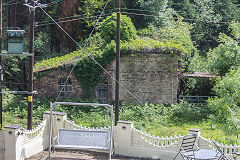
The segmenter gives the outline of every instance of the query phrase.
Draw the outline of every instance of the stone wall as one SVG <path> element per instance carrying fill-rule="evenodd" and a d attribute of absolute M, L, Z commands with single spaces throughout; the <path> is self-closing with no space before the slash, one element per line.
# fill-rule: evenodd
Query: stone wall
<path fill-rule="evenodd" d="M 177 102 L 177 98 L 178 84 L 179 83 L 178 78 L 179 71 L 178 70 L 178 55 L 162 54 L 156 54 L 150 53 L 152 54 L 137 54 L 139 55 L 134 54 L 127 56 L 121 57 L 120 62 L 120 100 L 124 100 L 126 102 L 137 102 L 136 97 L 143 103 L 147 102 L 154 103 L 168 103 L 172 104 Z M 108 69 L 115 78 L 115 67 L 116 63 L 114 60 L 108 67 Z M 115 80 L 111 79 L 109 82 L 110 86 L 110 92 L 115 93 Z M 114 100 L 114 94 L 112 94 L 112 98 L 108 98 Z M 132 95 L 128 93 L 131 91 Z M 133 94 L 136 98 L 132 97 Z"/>
<path fill-rule="evenodd" d="M 42 72 L 43 76 L 34 81 L 34 90 L 35 90 L 39 93 L 35 96 L 38 97 L 43 97 L 41 98 L 48 97 L 57 97 L 58 93 L 58 80 L 62 78 L 67 78 L 69 74 L 70 71 L 61 69 L 57 68 L 59 69 L 53 69 L 45 71 Z M 75 74 L 71 74 L 70 77 L 72 83 L 73 89 L 73 94 L 74 96 L 78 96 L 82 95 L 82 89 L 81 85 L 77 80 L 75 76 Z"/>
<path fill-rule="evenodd" d="M 133 102 L 137 102 L 136 97 L 138 99 L 143 103 L 148 102 L 157 104 L 158 103 L 168 103 L 172 104 L 177 102 L 178 78 L 178 58 L 176 55 L 168 54 L 156 54 L 152 53 L 146 54 L 134 54 L 123 57 L 121 57 L 120 68 L 120 100 L 128 103 Z M 44 71 L 46 73 L 43 77 L 35 81 L 35 90 L 37 90 L 39 94 L 38 97 L 56 97 L 58 92 L 58 80 L 61 78 L 67 77 L 69 73 L 68 71 L 61 69 L 50 69 L 52 70 Z M 114 101 L 115 89 L 115 79 L 103 72 L 102 77 L 108 77 L 108 99 L 109 103 Z M 77 80 L 73 72 L 70 77 L 73 85 L 73 95 L 78 96 L 82 95 L 82 91 L 81 84 Z M 115 77 L 115 69 L 116 63 L 114 59 L 107 67 L 108 72 Z M 133 94 L 136 98 L 133 97 Z"/>

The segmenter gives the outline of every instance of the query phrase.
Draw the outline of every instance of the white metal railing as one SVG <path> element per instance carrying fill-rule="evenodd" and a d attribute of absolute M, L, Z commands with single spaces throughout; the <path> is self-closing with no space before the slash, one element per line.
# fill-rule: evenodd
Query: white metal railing
<path fill-rule="evenodd" d="M 40 124 L 35 128 L 31 130 L 24 130 L 23 134 L 24 138 L 24 144 L 28 143 L 35 139 L 43 136 L 45 129 L 45 128 L 47 124 L 47 119 L 44 120 L 40 123 L 42 124 Z"/>
<path fill-rule="evenodd" d="M 173 136 L 167 137 L 169 136 L 163 137 L 163 136 L 161 137 L 149 134 L 145 132 L 137 130 L 138 129 L 133 128 L 133 132 L 134 130 L 136 134 L 137 133 L 138 136 L 142 139 L 144 139 L 144 141 L 153 146 L 162 147 L 169 146 L 179 143 L 180 139 L 184 136 L 178 135 L 178 136 L 176 135 L 172 137 Z"/>
<path fill-rule="evenodd" d="M 232 145 L 227 145 L 222 143 L 220 144 L 217 142 L 216 142 L 222 151 L 227 155 L 232 156 L 233 153 L 235 152 L 239 152 L 240 150 L 240 146 L 235 145 L 237 144 L 234 145 L 230 144 Z M 213 149 L 215 149 L 215 147 L 211 139 L 209 138 L 207 139 L 201 136 L 199 137 L 200 141 L 200 147 L 199 145 L 200 149 L 202 145 L 203 147 L 207 145 L 209 147 Z"/>
<path fill-rule="evenodd" d="M 75 124 L 75 122 L 73 121 L 65 120 L 64 123 L 65 127 L 64 128 L 68 129 L 72 129 L 87 130 L 106 130 L 106 131 L 110 129 L 110 127 L 105 127 L 107 126 L 103 127 L 97 128 L 99 127 L 93 128 L 95 127 L 92 128 L 80 125 Z"/>

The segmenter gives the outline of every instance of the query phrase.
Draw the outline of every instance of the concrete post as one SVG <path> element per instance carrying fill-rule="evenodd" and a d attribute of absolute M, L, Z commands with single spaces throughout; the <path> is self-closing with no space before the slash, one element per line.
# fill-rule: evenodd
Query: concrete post
<path fill-rule="evenodd" d="M 132 138 L 131 133 L 132 135 L 133 124 L 132 122 L 122 121 L 118 121 L 117 125 L 114 132 L 114 147 L 116 154 L 123 155 L 127 155 L 125 154 L 129 152 L 128 148 L 131 146 Z"/>
<path fill-rule="evenodd" d="M 22 134 L 23 132 L 20 125 L 9 125 L 4 127 L 5 129 L 5 146 L 4 159 L 9 160 L 24 160 L 25 156 L 23 150 L 23 138 Z"/>
<path fill-rule="evenodd" d="M 64 127 L 64 122 L 67 118 L 67 114 L 63 112 L 53 112 L 52 120 L 53 132 L 52 134 L 53 138 L 57 136 L 58 132 L 58 131 L 60 128 L 64 128 L 65 126 Z M 48 118 L 48 121 L 49 119 L 50 121 L 50 112 L 48 111 L 46 112 L 44 112 L 43 117 L 43 119 Z M 49 132 L 49 126 L 48 128 L 48 134 Z M 49 121 L 48 122 L 49 125 Z"/>

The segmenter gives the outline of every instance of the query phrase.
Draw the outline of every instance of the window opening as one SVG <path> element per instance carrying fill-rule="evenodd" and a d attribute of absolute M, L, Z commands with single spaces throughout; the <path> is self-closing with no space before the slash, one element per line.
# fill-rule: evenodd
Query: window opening
<path fill-rule="evenodd" d="M 63 78 L 59 80 L 58 83 L 58 95 L 59 93 L 61 98 L 65 98 L 72 97 L 72 90 L 73 92 L 72 82 L 69 78 L 67 81 L 67 83 L 66 80 L 68 78 Z M 66 83 L 65 85 L 64 86 L 65 81 Z"/>
<path fill-rule="evenodd" d="M 102 76 L 101 81 L 96 87 L 96 97 L 98 102 L 101 103 L 108 103 L 108 79 L 107 77 L 103 77 Z"/>

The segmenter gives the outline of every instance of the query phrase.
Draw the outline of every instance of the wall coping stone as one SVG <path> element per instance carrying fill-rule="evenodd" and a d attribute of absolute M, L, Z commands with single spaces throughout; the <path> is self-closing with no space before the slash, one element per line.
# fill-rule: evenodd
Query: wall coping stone
<path fill-rule="evenodd" d="M 63 112 L 52 112 L 53 115 L 58 115 L 63 116 L 68 114 L 64 112 Z M 50 111 L 46 111 L 46 112 L 43 113 L 45 114 L 50 114 Z"/>
<path fill-rule="evenodd" d="M 117 121 L 117 123 L 122 123 L 129 124 L 133 124 L 133 122 L 127 121 L 123 121 L 119 120 L 121 121 Z"/>
<path fill-rule="evenodd" d="M 189 130 L 189 131 L 194 132 L 200 132 L 202 130 L 200 129 L 192 128 L 190 129 Z"/>
<path fill-rule="evenodd" d="M 21 125 L 15 124 L 10 125 L 4 126 L 4 128 L 16 129 L 21 128 Z"/>

